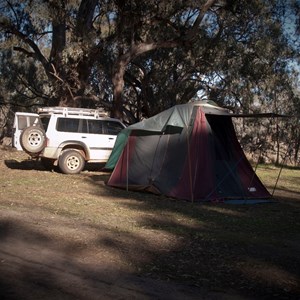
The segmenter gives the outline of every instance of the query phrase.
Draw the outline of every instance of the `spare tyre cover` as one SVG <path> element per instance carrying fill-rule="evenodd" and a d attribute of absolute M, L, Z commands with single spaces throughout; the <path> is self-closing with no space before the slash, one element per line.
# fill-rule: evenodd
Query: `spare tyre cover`
<path fill-rule="evenodd" d="M 26 128 L 25 128 L 21 134 L 20 139 L 20 143 L 24 151 L 30 154 L 37 154 L 39 153 L 45 148 L 46 144 L 46 138 L 45 131 L 41 128 L 38 126 L 31 126 Z"/>

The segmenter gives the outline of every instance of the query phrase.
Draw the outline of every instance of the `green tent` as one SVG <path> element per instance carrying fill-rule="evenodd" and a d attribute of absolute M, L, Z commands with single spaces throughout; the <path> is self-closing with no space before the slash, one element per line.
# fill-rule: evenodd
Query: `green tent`
<path fill-rule="evenodd" d="M 270 198 L 270 195 L 254 172 L 243 152 L 237 139 L 232 122 L 232 114 L 227 110 L 219 107 L 211 102 L 200 101 L 181 105 L 177 105 L 150 118 L 126 128 L 118 135 L 116 143 L 111 155 L 106 165 L 106 169 L 113 170 L 107 185 L 134 190 L 143 190 L 172 197 L 194 201 L 217 201 L 228 199 Z"/>

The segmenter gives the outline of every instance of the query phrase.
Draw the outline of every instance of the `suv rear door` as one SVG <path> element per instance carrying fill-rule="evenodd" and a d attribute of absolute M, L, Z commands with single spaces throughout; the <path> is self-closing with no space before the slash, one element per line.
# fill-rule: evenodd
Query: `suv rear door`
<path fill-rule="evenodd" d="M 20 143 L 20 137 L 23 130 L 28 127 L 38 125 L 36 126 L 41 126 L 41 121 L 40 123 L 39 115 L 34 113 L 30 113 L 16 112 L 15 115 L 13 129 L 12 145 L 18 150 L 23 150 Z"/>

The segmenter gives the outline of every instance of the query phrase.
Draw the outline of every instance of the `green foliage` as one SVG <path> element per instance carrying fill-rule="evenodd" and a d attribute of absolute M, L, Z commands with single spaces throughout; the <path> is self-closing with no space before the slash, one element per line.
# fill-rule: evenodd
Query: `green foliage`
<path fill-rule="evenodd" d="M 13 106 L 31 107 L 37 105 L 102 106 L 130 123 L 152 115 L 177 103 L 184 103 L 203 95 L 238 112 L 274 111 L 280 113 L 299 112 L 299 101 L 295 95 L 295 85 L 298 77 L 297 68 L 299 37 L 297 30 L 299 19 L 296 2 L 279 0 L 231 1 L 206 0 L 198 1 L 142 1 L 74 0 L 30 1 L 0 0 L 0 30 L 1 56 L 0 67 L 8 102 Z"/>

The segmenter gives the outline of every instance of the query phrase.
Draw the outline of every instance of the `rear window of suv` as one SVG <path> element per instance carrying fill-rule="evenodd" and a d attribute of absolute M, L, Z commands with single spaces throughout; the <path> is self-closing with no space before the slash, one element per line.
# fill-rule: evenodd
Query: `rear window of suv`
<path fill-rule="evenodd" d="M 56 127 L 57 131 L 63 132 L 86 133 L 95 134 L 99 134 L 116 135 L 124 128 L 122 124 L 118 122 L 110 120 L 93 120 L 87 119 L 67 118 L 58 118 Z"/>

